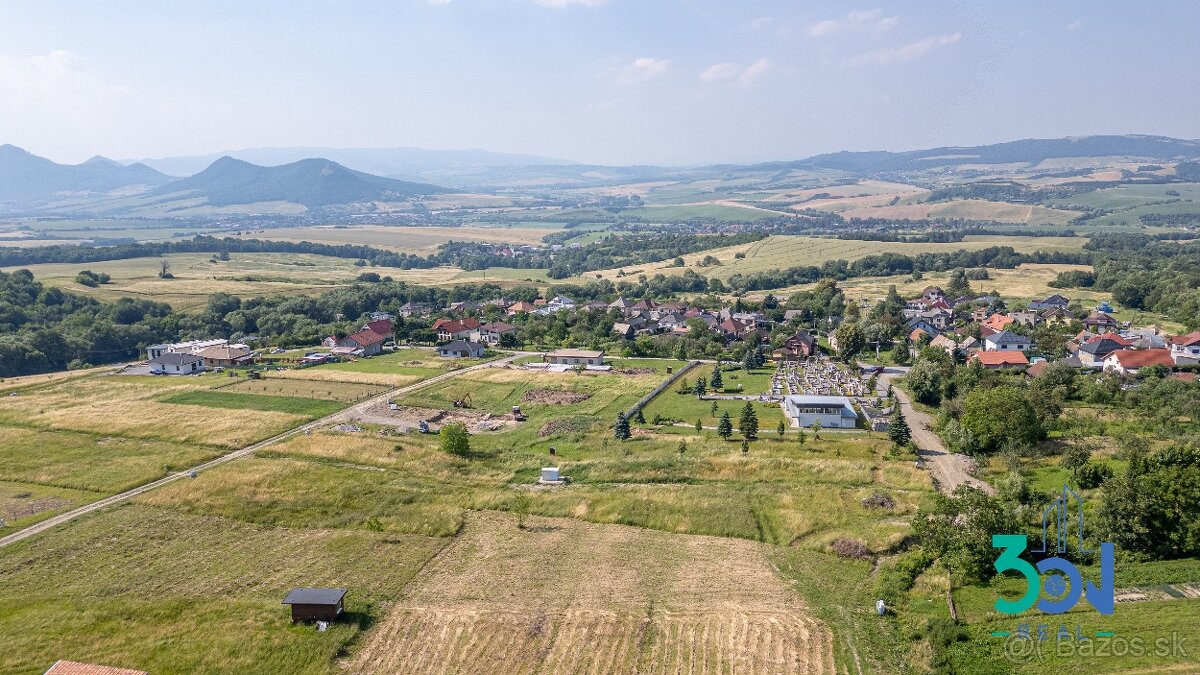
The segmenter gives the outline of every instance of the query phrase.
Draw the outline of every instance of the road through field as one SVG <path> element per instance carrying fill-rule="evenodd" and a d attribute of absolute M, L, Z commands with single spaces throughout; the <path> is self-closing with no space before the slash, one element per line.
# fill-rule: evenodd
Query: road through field
<path fill-rule="evenodd" d="M 193 472 L 201 472 L 244 457 L 273 444 L 328 423 L 346 419 L 376 403 L 476 370 L 493 367 L 508 363 L 532 352 L 518 352 L 504 358 L 452 371 L 403 387 L 391 390 L 329 415 L 298 426 L 272 437 L 226 454 L 204 463 L 172 474 L 129 490 L 85 505 L 39 522 L 0 539 L 0 548 L 20 541 L 88 514 L 158 488 L 180 479 L 190 477 Z"/>
<path fill-rule="evenodd" d="M 994 494 L 994 488 L 985 482 L 976 478 L 969 473 L 967 463 L 964 456 L 948 452 L 937 435 L 931 429 L 931 420 L 928 415 L 913 406 L 907 393 L 893 385 L 891 389 L 899 402 L 901 410 L 911 429 L 912 439 L 917 446 L 919 455 L 924 459 L 932 474 L 939 489 L 946 494 L 951 494 L 960 485 L 965 484 L 979 489 L 989 494 Z M 907 373 L 907 368 L 887 367 L 881 377 L 891 385 L 893 378 L 900 377 Z"/>

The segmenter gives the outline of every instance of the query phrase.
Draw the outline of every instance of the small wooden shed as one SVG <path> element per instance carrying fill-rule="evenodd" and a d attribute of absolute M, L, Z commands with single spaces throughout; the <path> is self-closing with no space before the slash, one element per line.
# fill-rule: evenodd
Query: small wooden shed
<path fill-rule="evenodd" d="M 292 617 L 293 622 L 324 621 L 334 621 L 345 611 L 343 603 L 347 588 L 298 588 L 291 591 L 281 604 L 291 605 Z"/>

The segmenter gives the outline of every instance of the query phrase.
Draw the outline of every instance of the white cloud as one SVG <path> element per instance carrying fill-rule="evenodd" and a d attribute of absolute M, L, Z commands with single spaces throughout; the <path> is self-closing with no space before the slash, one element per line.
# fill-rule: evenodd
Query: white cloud
<path fill-rule="evenodd" d="M 1077 31 L 1083 29 L 1083 24 L 1082 20 L 1075 20 L 1070 23 L 1066 26 L 1065 30 L 1070 31 Z"/>
<path fill-rule="evenodd" d="M 738 76 L 742 70 L 739 65 L 732 63 L 725 62 L 715 64 L 707 68 L 700 73 L 700 79 L 706 82 L 710 82 L 729 79 Z"/>
<path fill-rule="evenodd" d="M 617 71 L 614 76 L 614 82 L 620 85 L 630 85 L 645 82 L 663 76 L 669 68 L 671 62 L 666 59 L 658 59 L 647 57 L 640 57 Z"/>
<path fill-rule="evenodd" d="M 769 71 L 773 66 L 772 61 L 768 58 L 763 57 L 756 61 L 746 68 L 737 79 L 742 86 L 748 86 L 757 80 Z"/>
<path fill-rule="evenodd" d="M 537 4 L 542 6 L 556 9 L 560 9 L 572 6 L 595 7 L 605 4 L 609 0 L 532 0 Z"/>
<path fill-rule="evenodd" d="M 896 25 L 899 20 L 897 16 L 885 17 L 881 8 L 866 10 L 852 10 L 844 18 L 823 20 L 809 25 L 807 31 L 811 37 L 824 37 L 846 33 L 881 33 L 890 29 Z"/>
<path fill-rule="evenodd" d="M 68 50 L 56 50 L 47 53 L 26 58 L 15 58 L 0 54 L 0 105 L 11 104 L 32 104 L 87 100 L 110 99 L 133 93 L 130 87 L 110 82 L 97 73 L 84 61 Z"/>
<path fill-rule="evenodd" d="M 962 36 L 960 32 L 941 36 L 932 36 L 895 48 L 889 48 L 870 51 L 854 56 L 846 61 L 851 65 L 882 64 L 888 64 L 905 61 L 910 61 L 921 57 L 938 47 L 956 44 L 960 41 Z"/>
<path fill-rule="evenodd" d="M 700 73 L 699 78 L 705 82 L 716 82 L 736 79 L 737 83 L 742 86 L 749 86 L 773 68 L 773 62 L 768 58 L 764 57 L 745 67 L 739 64 L 727 62 L 718 63 L 708 67 Z"/>

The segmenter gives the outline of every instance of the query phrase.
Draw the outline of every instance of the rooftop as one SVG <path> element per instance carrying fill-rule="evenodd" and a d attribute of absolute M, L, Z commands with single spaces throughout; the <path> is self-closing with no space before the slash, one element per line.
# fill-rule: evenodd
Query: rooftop
<path fill-rule="evenodd" d="M 560 349 L 548 354 L 548 356 L 558 357 L 581 358 L 600 358 L 604 354 L 603 350 Z"/>
<path fill-rule="evenodd" d="M 347 592 L 347 588 L 298 588 L 291 591 L 281 604 L 333 605 L 341 601 Z"/>

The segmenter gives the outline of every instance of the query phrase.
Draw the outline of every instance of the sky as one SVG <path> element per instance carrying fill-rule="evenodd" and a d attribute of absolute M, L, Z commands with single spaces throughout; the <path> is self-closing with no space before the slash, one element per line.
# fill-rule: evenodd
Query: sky
<path fill-rule="evenodd" d="M 64 162 L 80 162 L 96 154 L 125 159 L 197 154 L 269 146 L 479 148 L 596 163 L 673 165 L 794 159 L 838 150 L 896 150 L 1102 133 L 1141 133 L 1200 139 L 1200 2 L 1143 3 L 1092 1 L 847 3 L 745 0 L 207 0 L 203 2 L 111 0 L 0 0 L 0 141 Z"/>

